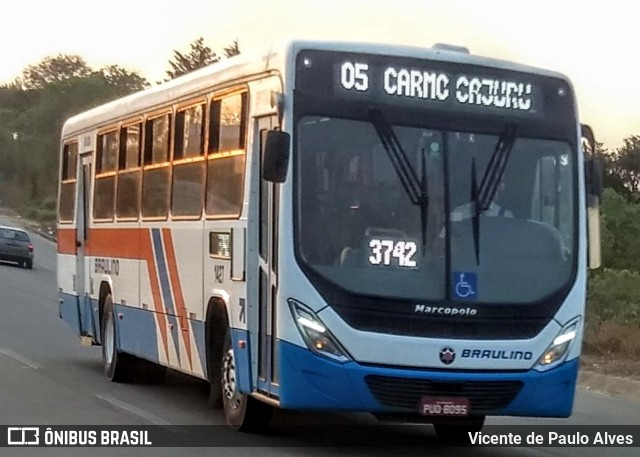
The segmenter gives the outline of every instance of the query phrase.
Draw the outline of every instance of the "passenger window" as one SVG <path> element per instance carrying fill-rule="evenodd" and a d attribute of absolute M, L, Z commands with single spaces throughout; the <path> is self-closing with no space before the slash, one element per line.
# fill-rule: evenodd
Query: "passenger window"
<path fill-rule="evenodd" d="M 73 222 L 75 211 L 76 181 L 76 177 L 78 154 L 78 143 L 74 142 L 63 145 L 62 167 L 59 202 L 59 221 L 62 223 L 68 223 Z"/>
<path fill-rule="evenodd" d="M 206 215 L 214 217 L 239 217 L 242 207 L 246 155 L 245 146 L 247 115 L 247 92 L 231 95 L 213 101 L 211 107 L 211 114 L 209 146 L 209 153 L 207 159 L 207 179 L 205 209 Z"/>
<path fill-rule="evenodd" d="M 174 160 L 192 157 L 197 157 L 204 154 L 204 113 L 205 105 L 201 104 L 184 110 L 179 112 L 176 117 L 176 136 L 174 156 Z"/>
<path fill-rule="evenodd" d="M 179 111 L 176 117 L 176 138 L 174 152 L 172 194 L 172 215 L 179 217 L 201 217 L 204 201 L 205 166 L 204 149 L 204 119 L 205 103 Z"/>
<path fill-rule="evenodd" d="M 171 169 L 169 158 L 171 114 L 165 115 L 146 121 L 145 132 L 144 163 L 145 163 L 142 196 L 142 216 L 148 218 L 164 218 L 168 217 Z"/>
<path fill-rule="evenodd" d="M 97 174 L 115 171 L 118 157 L 118 133 L 114 129 L 114 131 L 104 134 L 98 136 L 98 146 L 96 170 Z"/>
<path fill-rule="evenodd" d="M 141 144 L 141 123 L 133 124 L 122 128 L 120 134 L 120 153 L 116 203 L 116 214 L 119 219 L 137 219 L 139 215 L 139 205 L 142 173 L 140 166 Z"/>
<path fill-rule="evenodd" d="M 98 144 L 96 163 L 96 176 L 94 190 L 93 217 L 96 221 L 109 221 L 113 220 L 115 207 L 115 196 L 116 172 L 118 161 L 118 154 L 119 140 L 118 129 L 113 131 L 98 135 Z"/>

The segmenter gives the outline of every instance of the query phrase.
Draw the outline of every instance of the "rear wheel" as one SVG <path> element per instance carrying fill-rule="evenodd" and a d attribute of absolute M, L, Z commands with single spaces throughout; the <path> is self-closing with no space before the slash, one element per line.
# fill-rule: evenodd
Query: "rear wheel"
<path fill-rule="evenodd" d="M 109 293 L 105 298 L 101 329 L 102 333 L 102 353 L 104 372 L 109 379 L 114 382 L 127 382 L 132 380 L 134 367 L 135 363 L 134 359 L 126 354 L 119 352 L 117 348 L 117 328 L 113 303 L 111 295 Z"/>
<path fill-rule="evenodd" d="M 24 263 L 25 268 L 28 269 L 32 269 L 33 267 L 33 261 L 31 260 L 26 260 Z"/>
<path fill-rule="evenodd" d="M 466 418 L 459 418 L 443 419 L 433 424 L 437 435 L 440 440 L 444 442 L 466 444 L 470 442 L 469 433 L 481 432 L 485 421 L 485 416 L 473 416 Z"/>
<path fill-rule="evenodd" d="M 229 426 L 238 431 L 253 432 L 263 432 L 267 430 L 270 423 L 273 410 L 271 406 L 259 401 L 252 397 L 239 392 L 237 380 L 236 364 L 230 335 L 227 331 L 224 348 L 222 355 L 221 377 L 222 399 L 225 418 Z"/>

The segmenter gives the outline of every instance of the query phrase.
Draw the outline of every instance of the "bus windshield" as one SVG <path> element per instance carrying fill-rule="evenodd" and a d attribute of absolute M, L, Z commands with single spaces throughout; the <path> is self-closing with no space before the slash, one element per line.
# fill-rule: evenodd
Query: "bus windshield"
<path fill-rule="evenodd" d="M 469 131 L 462 132 L 438 130 L 423 126 L 393 124 L 389 126 L 406 162 L 400 169 L 378 125 L 374 121 L 307 115 L 299 119 L 296 129 L 296 236 L 298 257 L 303 264 L 336 286 L 355 294 L 414 300 L 471 300 L 477 303 L 531 303 L 557 292 L 573 278 L 576 262 L 576 161 L 569 144 L 563 141 L 516 136 L 511 146 L 508 160 L 494 187 L 495 191 L 482 210 L 477 212 L 477 190 L 500 140 L 500 135 Z M 418 204 L 408 191 L 401 169 L 410 169 L 424 200 Z"/>

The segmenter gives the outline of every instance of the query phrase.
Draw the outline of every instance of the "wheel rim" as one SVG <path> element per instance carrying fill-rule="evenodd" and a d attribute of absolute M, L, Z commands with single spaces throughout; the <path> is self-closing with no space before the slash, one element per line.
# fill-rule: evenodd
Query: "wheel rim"
<path fill-rule="evenodd" d="M 241 396 L 238 391 L 236 382 L 235 363 L 233 351 L 230 347 L 223 360 L 222 375 L 222 382 L 223 394 L 226 401 L 234 410 L 240 407 L 241 400 Z"/>
<path fill-rule="evenodd" d="M 104 343 L 105 347 L 105 356 L 107 364 L 111 366 L 114 356 L 115 345 L 114 328 L 112 314 L 108 312 L 105 331 L 105 339 Z"/>

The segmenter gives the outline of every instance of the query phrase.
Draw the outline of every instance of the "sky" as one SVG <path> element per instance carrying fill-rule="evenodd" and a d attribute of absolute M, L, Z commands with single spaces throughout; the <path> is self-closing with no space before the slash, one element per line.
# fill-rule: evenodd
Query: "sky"
<path fill-rule="evenodd" d="M 640 60 L 637 55 L 640 34 L 637 30 L 637 19 L 640 15 L 640 3 L 627 0 L 592 1 L 550 0 L 523 1 L 493 0 L 193 0 L 182 2 L 171 0 L 110 0 L 106 2 L 79 0 L 24 0 L 3 2 L 0 11 L 0 84 L 11 82 L 28 66 L 60 53 L 81 55 L 93 69 L 112 63 L 137 72 L 152 82 L 163 80 L 174 50 L 188 52 L 190 43 L 200 37 L 217 52 L 237 38 L 242 52 L 257 51 L 278 40 L 300 38 L 364 41 L 429 47 L 439 42 L 466 46 L 472 53 L 550 69 L 566 74 L 573 82 L 577 97 L 581 121 L 592 125 L 598 140 L 611 150 L 622 146 L 624 138 L 640 134 Z"/>

